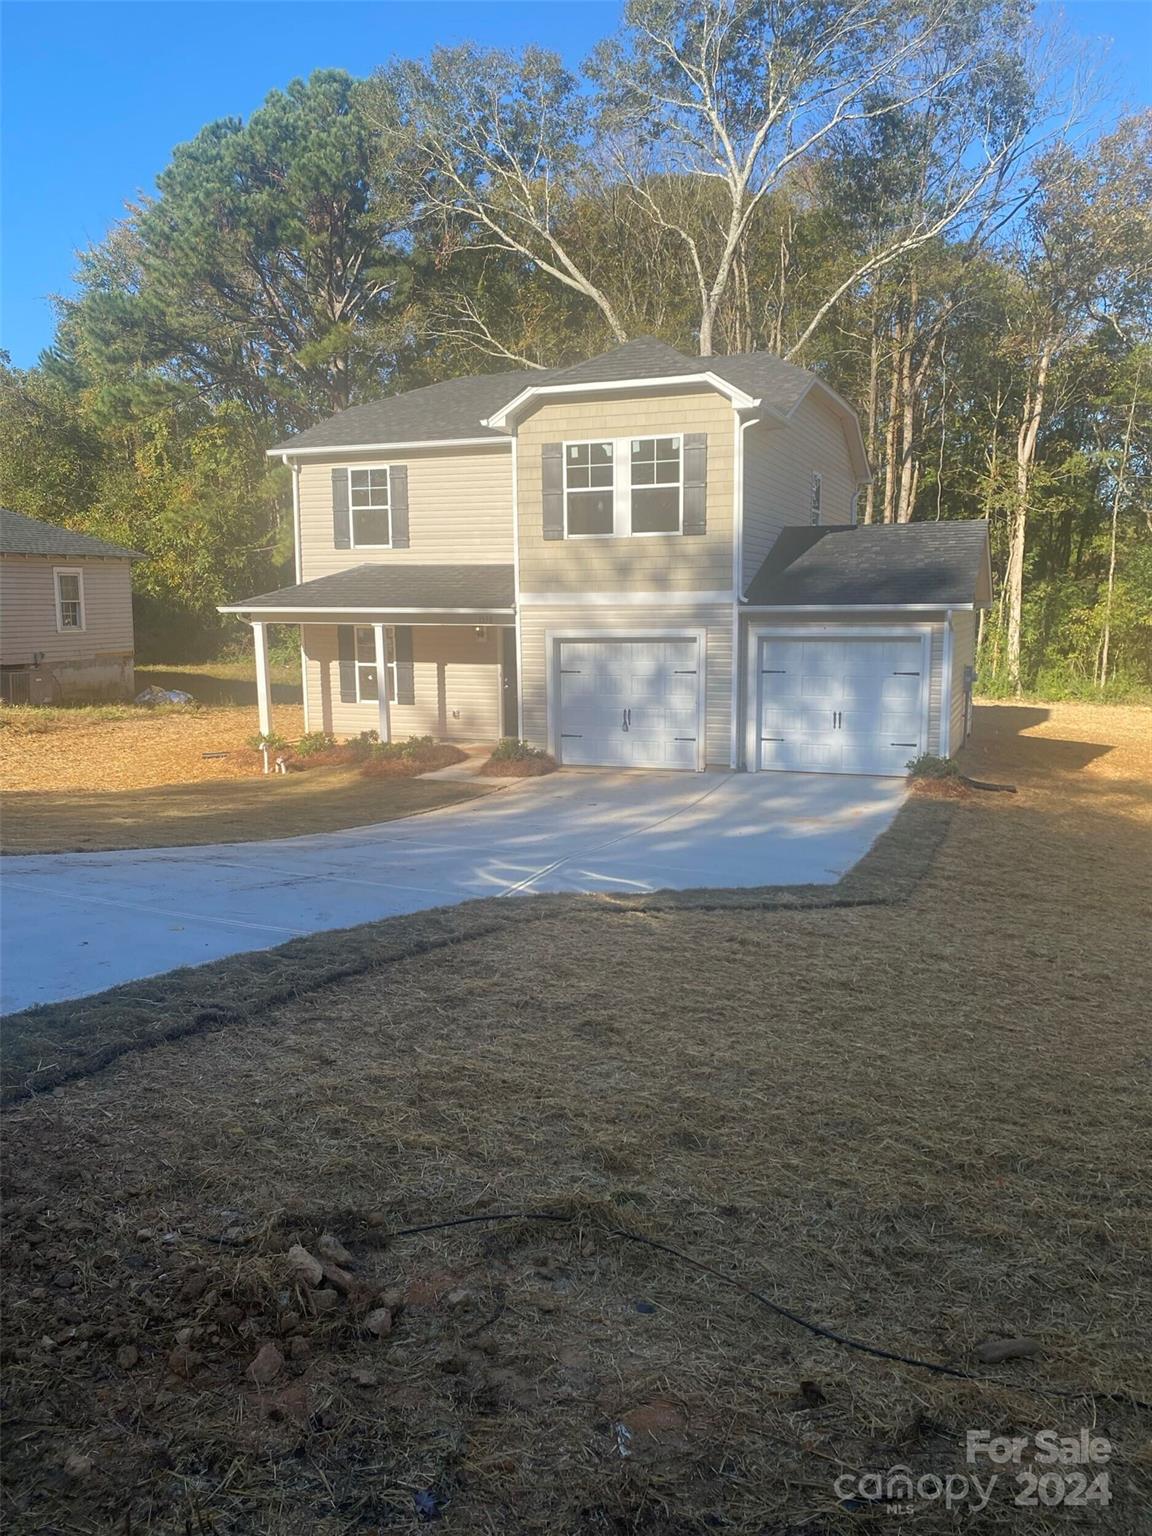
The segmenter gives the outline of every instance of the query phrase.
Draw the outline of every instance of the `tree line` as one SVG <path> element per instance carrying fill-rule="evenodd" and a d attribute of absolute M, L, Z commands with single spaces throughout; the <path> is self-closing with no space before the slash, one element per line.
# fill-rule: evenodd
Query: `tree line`
<path fill-rule="evenodd" d="M 866 521 L 988 517 L 992 531 L 997 601 L 982 623 L 980 671 L 985 690 L 1122 695 L 1152 684 L 1152 330 L 1152 113 L 1122 117 L 1104 131 L 1074 67 L 1018 0 L 629 0 L 616 34 L 600 43 L 578 73 L 537 47 L 515 54 L 466 45 L 385 64 L 367 79 L 324 70 L 273 93 L 250 119 L 214 122 L 174 151 L 156 186 L 80 263 L 75 296 L 58 301 L 55 343 L 32 370 L 0 370 L 0 498 L 23 511 L 131 544 L 150 556 L 139 570 L 141 651 L 172 660 L 206 654 L 223 642 L 215 604 L 291 577 L 287 473 L 263 456 L 270 443 L 350 404 L 460 373 L 559 366 L 643 333 L 701 355 L 765 348 L 819 373 L 860 409 L 874 476 L 860 507 Z"/>

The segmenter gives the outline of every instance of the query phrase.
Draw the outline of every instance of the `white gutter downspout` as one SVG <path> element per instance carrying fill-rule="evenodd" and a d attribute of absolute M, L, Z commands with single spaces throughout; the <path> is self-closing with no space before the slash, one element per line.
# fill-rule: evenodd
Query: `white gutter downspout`
<path fill-rule="evenodd" d="M 945 610 L 944 623 L 941 692 L 941 717 L 939 735 L 939 749 L 941 757 L 949 757 L 951 753 L 951 735 L 954 649 L 953 610 L 949 608 Z"/>
<path fill-rule="evenodd" d="M 733 540 L 733 587 L 730 765 L 734 770 L 739 766 L 740 750 L 740 714 L 742 673 L 741 640 L 742 635 L 741 610 L 744 564 L 743 558 L 745 430 L 762 419 L 757 415 L 741 420 L 739 409 L 734 409 Z"/>
<path fill-rule="evenodd" d="M 524 739 L 523 700 L 524 694 L 523 663 L 522 618 L 520 584 L 520 557 L 518 503 L 518 435 L 513 435 L 511 443 L 512 500 L 514 571 L 514 631 L 516 662 L 517 716 L 517 735 L 520 740 Z M 550 659 L 546 658 L 546 693 L 550 686 Z"/>
<path fill-rule="evenodd" d="M 292 476 L 293 528 L 294 546 L 294 566 L 296 582 L 300 584 L 303 580 L 302 563 L 300 501 L 300 481 L 301 467 L 299 463 L 291 460 L 287 454 L 281 454 L 282 462 L 290 469 Z M 305 733 L 310 732 L 309 711 L 309 696 L 307 670 L 307 660 L 303 639 L 303 624 L 299 628 L 299 645 L 304 725 Z"/>

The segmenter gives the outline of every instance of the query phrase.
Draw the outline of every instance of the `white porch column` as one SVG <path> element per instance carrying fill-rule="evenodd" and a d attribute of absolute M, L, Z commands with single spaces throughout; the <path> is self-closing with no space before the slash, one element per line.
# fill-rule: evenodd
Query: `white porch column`
<path fill-rule="evenodd" d="M 381 743 L 387 743 L 391 741 L 388 693 L 388 677 L 385 638 L 385 625 L 376 622 L 373 626 L 375 646 L 375 658 L 378 688 L 378 732 Z"/>
<path fill-rule="evenodd" d="M 254 641 L 258 701 L 259 727 L 262 735 L 268 736 L 271 732 L 270 687 L 268 665 L 268 650 L 266 624 L 261 621 L 252 621 Z"/>

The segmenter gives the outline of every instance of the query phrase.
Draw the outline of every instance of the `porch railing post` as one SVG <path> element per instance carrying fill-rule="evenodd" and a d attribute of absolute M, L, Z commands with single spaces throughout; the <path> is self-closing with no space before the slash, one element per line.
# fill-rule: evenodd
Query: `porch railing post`
<path fill-rule="evenodd" d="M 266 737 L 271 734 L 271 701 L 268 662 L 268 648 L 266 624 L 260 621 L 252 621 L 254 641 L 260 734 Z"/>
<path fill-rule="evenodd" d="M 385 641 L 385 625 L 376 622 L 373 626 L 375 646 L 375 656 L 378 691 L 378 733 L 381 743 L 387 743 L 391 741 L 387 661 Z"/>

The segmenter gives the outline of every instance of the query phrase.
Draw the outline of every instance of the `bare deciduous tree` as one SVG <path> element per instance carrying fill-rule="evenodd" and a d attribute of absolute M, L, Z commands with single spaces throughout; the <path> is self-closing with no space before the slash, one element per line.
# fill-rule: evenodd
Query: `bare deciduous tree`
<path fill-rule="evenodd" d="M 633 0 L 620 38 L 597 49 L 591 70 L 601 90 L 599 124 L 615 173 L 632 188 L 638 207 L 680 240 L 695 280 L 699 303 L 698 340 L 702 355 L 714 350 L 715 326 L 758 208 L 793 169 L 853 132 L 888 118 L 922 120 L 931 151 L 923 160 L 924 185 L 913 209 L 818 305 L 789 351 L 797 354 L 833 307 L 868 275 L 899 260 L 963 221 L 977 227 L 1001 205 L 1010 173 L 1021 158 L 1033 119 L 1033 102 L 1018 13 L 997 0 Z M 684 192 L 678 209 L 653 193 L 655 183 L 673 173 Z M 701 192 L 719 187 L 724 197 L 701 217 Z"/>

